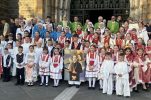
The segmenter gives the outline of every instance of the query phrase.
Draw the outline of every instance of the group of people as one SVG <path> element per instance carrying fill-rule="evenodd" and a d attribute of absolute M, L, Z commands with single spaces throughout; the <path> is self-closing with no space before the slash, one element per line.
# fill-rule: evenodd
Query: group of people
<path fill-rule="evenodd" d="M 0 35 L 0 76 L 3 75 L 3 81 L 6 82 L 10 81 L 11 76 L 16 76 L 17 80 L 16 85 L 23 85 L 26 81 L 28 86 L 33 86 L 38 79 L 37 77 L 40 76 L 40 86 L 48 86 L 49 78 L 53 79 L 54 83 L 53 87 L 59 87 L 59 80 L 63 79 L 65 69 L 69 72 L 70 77 L 68 81 L 69 86 L 77 85 L 76 86 L 78 89 L 81 83 L 80 74 L 84 72 L 85 81 L 89 82 L 88 89 L 95 89 L 95 85 L 97 80 L 99 80 L 100 88 L 104 90 L 101 92 L 111 95 L 114 89 L 116 90 L 116 94 L 120 96 L 123 95 L 126 97 L 130 97 L 130 92 L 133 91 L 138 92 L 138 85 L 141 84 L 144 91 L 147 91 L 151 82 L 151 42 L 150 38 L 151 34 L 151 23 L 146 24 L 141 20 L 135 21 L 130 18 L 125 21 L 123 21 L 121 16 L 116 17 L 112 15 L 111 20 L 107 21 L 101 16 L 98 17 L 98 22 L 94 24 L 88 19 L 84 25 L 78 21 L 78 17 L 74 17 L 74 21 L 70 22 L 65 16 L 61 22 L 57 23 L 52 22 L 49 16 L 44 20 L 35 17 L 29 20 L 27 20 L 21 16 L 20 18 L 10 19 L 10 23 L 7 23 L 5 19 L 1 21 L 4 26 L 3 34 Z M 84 66 L 79 62 L 80 58 L 75 54 L 71 57 L 69 66 L 65 66 L 64 61 L 65 50 L 82 50 L 85 54 L 84 61 L 86 66 Z"/>

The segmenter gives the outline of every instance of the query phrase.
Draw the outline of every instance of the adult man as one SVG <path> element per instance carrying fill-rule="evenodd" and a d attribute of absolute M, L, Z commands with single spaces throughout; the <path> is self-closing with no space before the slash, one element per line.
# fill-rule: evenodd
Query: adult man
<path fill-rule="evenodd" d="M 114 34 L 118 32 L 119 30 L 119 23 L 115 21 L 115 16 L 112 16 L 110 21 L 108 21 L 107 26 L 110 30 L 112 34 L 113 33 Z"/>

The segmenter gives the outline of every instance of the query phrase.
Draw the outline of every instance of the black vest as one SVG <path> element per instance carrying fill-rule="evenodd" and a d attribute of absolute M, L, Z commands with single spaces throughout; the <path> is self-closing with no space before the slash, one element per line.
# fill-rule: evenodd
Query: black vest
<path fill-rule="evenodd" d="M 22 63 L 23 62 L 24 54 L 19 55 L 18 53 L 16 56 L 17 60 L 16 58 L 17 62 L 18 63 Z"/>
<path fill-rule="evenodd" d="M 6 65 L 8 65 L 11 58 L 11 56 L 9 54 L 6 59 Z"/>

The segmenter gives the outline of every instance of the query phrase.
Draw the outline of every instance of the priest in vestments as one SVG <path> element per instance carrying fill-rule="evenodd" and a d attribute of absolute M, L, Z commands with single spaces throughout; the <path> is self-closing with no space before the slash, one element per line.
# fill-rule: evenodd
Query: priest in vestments
<path fill-rule="evenodd" d="M 108 21 L 107 26 L 110 30 L 112 32 L 110 33 L 116 34 L 119 30 L 119 23 L 115 21 L 115 16 L 112 16 L 111 21 Z"/>
<path fill-rule="evenodd" d="M 78 17 L 74 17 L 74 22 L 71 23 L 71 31 L 74 32 L 77 30 L 78 25 L 82 26 L 81 22 L 78 21 Z"/>

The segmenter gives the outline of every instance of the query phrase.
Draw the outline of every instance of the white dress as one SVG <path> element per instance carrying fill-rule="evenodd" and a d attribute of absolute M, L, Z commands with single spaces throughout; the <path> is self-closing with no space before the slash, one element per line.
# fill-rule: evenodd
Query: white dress
<path fill-rule="evenodd" d="M 49 54 L 45 55 L 43 53 L 40 57 L 39 62 L 39 75 L 49 75 L 50 73 L 50 67 L 49 69 L 50 63 L 50 59 Z"/>
<path fill-rule="evenodd" d="M 96 52 L 95 54 L 94 52 L 93 56 L 95 56 L 92 58 L 91 59 L 90 54 L 89 52 L 86 56 L 86 77 L 88 78 L 89 77 L 93 77 L 97 78 L 99 66 L 98 65 L 98 60 L 99 58 Z M 91 71 L 89 67 L 92 66 L 93 68 Z M 91 64 L 92 61 L 93 64 Z"/>
<path fill-rule="evenodd" d="M 50 60 L 51 64 L 50 65 L 50 77 L 53 79 L 62 79 L 62 72 L 59 71 L 62 71 L 63 67 L 63 58 L 59 55 L 55 56 L 57 55 L 53 56 Z"/>
<path fill-rule="evenodd" d="M 26 76 L 25 81 L 28 82 L 33 82 L 37 81 L 37 70 L 35 65 L 36 61 L 36 56 L 34 52 L 32 53 L 28 53 L 26 54 L 25 63 L 26 64 L 25 68 L 26 72 L 25 70 L 26 74 L 25 73 Z M 31 66 L 32 64 L 32 68 L 29 68 L 28 65 L 30 65 Z"/>

